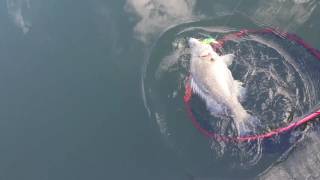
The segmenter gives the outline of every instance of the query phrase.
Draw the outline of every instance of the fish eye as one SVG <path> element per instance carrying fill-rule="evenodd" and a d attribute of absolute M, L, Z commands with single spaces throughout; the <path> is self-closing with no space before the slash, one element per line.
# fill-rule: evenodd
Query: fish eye
<path fill-rule="evenodd" d="M 208 53 L 204 55 L 200 55 L 201 58 L 205 58 L 211 55 Z"/>
<path fill-rule="evenodd" d="M 209 61 L 213 59 L 214 58 L 212 58 L 210 53 L 202 55 L 198 56 L 203 60 L 205 60 Z"/>

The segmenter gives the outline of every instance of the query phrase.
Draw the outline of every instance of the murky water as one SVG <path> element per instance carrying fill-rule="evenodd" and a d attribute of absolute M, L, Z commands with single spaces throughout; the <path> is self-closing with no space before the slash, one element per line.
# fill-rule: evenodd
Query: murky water
<path fill-rule="evenodd" d="M 292 142 L 282 144 L 281 139 L 274 138 L 275 146 L 260 141 L 249 143 L 232 144 L 205 137 L 191 123 L 183 103 L 184 90 L 189 66 L 189 51 L 185 41 L 189 37 L 219 37 L 243 29 L 258 29 L 269 27 L 296 34 L 315 48 L 320 49 L 319 0 L 266 0 L 250 1 L 218 0 L 212 1 L 182 0 L 131 0 L 111 1 L 95 0 L 91 1 L 17 0 L 1 0 L 0 5 L 0 80 L 1 84 L 0 119 L 0 179 L 169 179 L 309 179 L 319 179 L 318 167 L 319 131 L 317 122 L 289 135 Z M 268 127 L 285 125 L 292 110 L 296 119 L 319 108 L 320 91 L 319 61 L 303 48 L 289 41 L 266 35 L 256 35 L 225 43 L 224 53 L 234 53 L 238 58 L 231 67 L 234 77 L 246 83 L 247 93 L 244 106 Z M 231 120 L 209 116 L 201 99 L 194 98 L 192 104 L 198 118 L 209 117 L 210 123 L 206 128 L 229 135 L 233 133 Z"/>

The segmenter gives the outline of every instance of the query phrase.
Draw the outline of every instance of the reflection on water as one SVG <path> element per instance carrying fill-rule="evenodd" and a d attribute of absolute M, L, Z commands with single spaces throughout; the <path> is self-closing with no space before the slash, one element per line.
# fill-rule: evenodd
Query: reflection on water
<path fill-rule="evenodd" d="M 267 26 L 277 27 L 285 31 L 294 31 L 306 22 L 310 17 L 318 4 L 317 0 L 269 0 L 267 1 L 261 1 L 253 15 L 253 19 L 258 23 Z"/>
<path fill-rule="evenodd" d="M 320 165 L 320 155 L 319 151 L 320 147 L 320 142 L 319 127 L 316 132 L 310 130 L 305 136 L 304 141 L 299 142 L 292 152 L 284 158 L 281 162 L 275 163 L 275 165 L 266 171 L 260 178 L 262 180 L 270 180 L 279 179 L 283 180 L 300 179 L 310 179 L 315 180 L 320 178 L 320 171 L 319 173 Z"/>
<path fill-rule="evenodd" d="M 137 34 L 139 39 L 143 41 L 147 41 L 152 36 L 162 31 L 172 24 L 178 24 L 184 21 L 196 18 L 193 12 L 194 6 L 196 2 L 195 0 L 174 0 L 176 1 L 168 0 L 128 0 L 125 8 L 127 12 L 128 12 L 138 17 L 138 21 L 134 29 Z"/>
<path fill-rule="evenodd" d="M 26 11 L 30 10 L 30 0 L 6 0 L 7 5 L 8 13 L 11 17 L 14 23 L 20 28 L 21 28 L 22 32 L 26 34 L 27 33 L 28 33 L 31 27 L 31 23 L 29 19 L 26 18 Z"/>
<path fill-rule="evenodd" d="M 313 13 L 320 3 L 316 0 L 261 0 L 253 1 L 241 0 L 236 2 L 228 0 L 202 1 L 192 0 L 181 0 L 171 1 L 167 0 L 163 1 L 159 0 L 127 0 L 125 7 L 126 11 L 131 15 L 138 17 L 138 21 L 134 29 L 137 34 L 139 39 L 145 42 L 151 37 L 161 32 L 170 26 L 175 24 L 179 24 L 188 20 L 196 20 L 231 14 L 238 12 L 243 13 L 262 26 L 266 26 L 278 28 L 287 31 L 295 31 L 306 23 L 314 13 Z M 225 21 L 225 25 L 229 24 L 227 18 Z"/>

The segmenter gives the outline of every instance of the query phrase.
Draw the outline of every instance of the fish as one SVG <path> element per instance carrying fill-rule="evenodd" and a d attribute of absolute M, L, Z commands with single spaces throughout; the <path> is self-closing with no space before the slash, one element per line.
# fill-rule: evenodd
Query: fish
<path fill-rule="evenodd" d="M 257 119 L 254 118 L 245 110 L 240 101 L 245 91 L 245 89 L 242 82 L 235 80 L 229 68 L 228 68 L 232 63 L 235 56 L 233 54 L 219 55 L 214 51 L 210 44 L 206 44 L 195 38 L 189 38 L 188 42 L 191 55 L 190 68 L 191 80 L 190 78 L 192 91 L 200 96 L 206 103 L 207 108 L 213 115 L 230 113 L 237 131 L 238 135 L 244 135 L 249 133 L 254 130 Z M 249 121 L 254 119 L 255 123 Z"/>

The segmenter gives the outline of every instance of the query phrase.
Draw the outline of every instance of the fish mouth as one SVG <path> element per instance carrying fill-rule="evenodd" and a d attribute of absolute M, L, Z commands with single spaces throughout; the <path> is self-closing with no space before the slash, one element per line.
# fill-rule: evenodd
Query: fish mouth
<path fill-rule="evenodd" d="M 197 47 L 201 47 L 203 44 L 202 45 L 201 40 L 194 38 L 191 37 L 190 39 L 189 37 L 188 44 L 191 49 L 196 49 Z M 214 61 L 213 60 L 210 53 L 208 52 L 209 53 L 205 53 L 198 55 L 199 58 L 203 60 L 210 60 Z"/>

